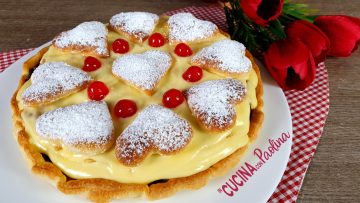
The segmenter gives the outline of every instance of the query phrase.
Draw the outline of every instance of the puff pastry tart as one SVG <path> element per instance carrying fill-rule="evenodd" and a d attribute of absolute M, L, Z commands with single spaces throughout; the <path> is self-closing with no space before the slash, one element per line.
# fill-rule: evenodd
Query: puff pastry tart
<path fill-rule="evenodd" d="M 248 146 L 256 137 L 261 126 L 263 118 L 263 91 L 259 70 L 251 55 L 241 43 L 232 40 L 212 22 L 201 20 L 189 13 L 181 13 L 168 17 L 145 12 L 123 12 L 113 16 L 107 25 L 96 21 L 82 23 L 70 30 L 61 33 L 54 38 L 52 45 L 40 51 L 24 63 L 22 75 L 11 102 L 16 135 L 21 150 L 27 158 L 34 173 L 46 177 L 61 191 L 66 194 L 84 194 L 91 200 L 97 202 L 107 202 L 114 199 L 146 197 L 148 199 L 159 199 L 174 195 L 178 190 L 197 189 L 205 185 L 211 178 L 222 175 L 236 165 Z"/>

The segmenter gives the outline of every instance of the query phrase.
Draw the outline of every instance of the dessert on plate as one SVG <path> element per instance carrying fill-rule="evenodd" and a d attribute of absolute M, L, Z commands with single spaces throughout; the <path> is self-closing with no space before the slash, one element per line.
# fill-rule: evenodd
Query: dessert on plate
<path fill-rule="evenodd" d="M 199 19 L 189 13 L 181 13 L 170 16 L 161 16 L 145 12 L 123 12 L 113 16 L 107 25 L 96 21 L 85 22 L 56 36 L 49 47 L 44 48 L 24 63 L 23 70 L 18 87 L 11 101 L 16 138 L 34 173 L 45 177 L 65 194 L 85 194 L 91 201 L 106 202 L 114 199 L 134 197 L 145 197 L 149 199 L 158 199 L 170 196 L 181 190 L 196 189 L 204 186 L 211 178 L 222 175 L 237 164 L 249 144 L 256 138 L 263 120 L 263 92 L 259 70 L 251 55 L 241 43 L 231 40 L 228 35 L 211 22 Z"/>

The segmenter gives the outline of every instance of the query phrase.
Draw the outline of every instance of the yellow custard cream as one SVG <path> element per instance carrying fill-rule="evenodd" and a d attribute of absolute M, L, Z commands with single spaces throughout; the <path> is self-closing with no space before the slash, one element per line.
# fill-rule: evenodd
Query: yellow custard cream
<path fill-rule="evenodd" d="M 92 156 L 72 153 L 64 147 L 60 147 L 39 138 L 35 130 L 35 121 L 41 114 L 58 108 L 89 101 L 86 89 L 49 104 L 33 107 L 24 106 L 21 100 L 22 93 L 31 84 L 30 80 L 25 83 L 18 93 L 17 98 L 25 128 L 30 137 L 31 143 L 38 147 L 41 152 L 47 154 L 53 163 L 59 167 L 64 173 L 73 178 L 79 179 L 90 178 L 101 178 L 113 180 L 124 183 L 148 183 L 161 179 L 168 179 L 188 176 L 205 170 L 215 163 L 231 154 L 238 149 L 246 145 L 249 141 L 248 135 L 250 114 L 251 108 L 255 108 L 257 104 L 255 89 L 258 82 L 256 71 L 252 70 L 238 78 L 246 85 L 247 95 L 243 102 L 236 106 L 237 117 L 235 126 L 230 130 L 219 133 L 208 132 L 200 127 L 192 115 L 185 102 L 173 110 L 180 116 L 189 121 L 193 130 L 193 138 L 187 146 L 176 154 L 167 156 L 154 153 L 148 157 L 136 167 L 123 166 L 116 158 L 114 146 L 105 153 Z M 136 102 L 138 106 L 138 113 L 149 104 L 162 104 L 162 96 L 164 92 L 172 88 L 183 90 L 205 81 L 224 78 L 224 77 L 205 71 L 203 73 L 203 77 L 198 83 L 190 83 L 182 79 L 182 74 L 190 65 L 191 57 L 179 57 L 174 54 L 174 47 L 167 43 L 159 48 L 148 47 L 148 41 L 141 43 L 130 43 L 130 53 L 142 53 L 148 50 L 161 50 L 170 53 L 173 58 L 173 66 L 161 81 L 153 95 L 149 96 L 122 82 L 111 74 L 112 62 L 123 55 L 111 52 L 110 58 L 101 58 L 102 68 L 89 73 L 93 79 L 105 82 L 111 92 L 104 98 L 111 112 L 119 99 L 130 99 Z M 81 68 L 86 57 L 77 53 L 63 52 L 51 46 L 42 59 L 40 63 L 58 61 L 65 62 L 76 67 Z M 115 135 L 119 136 L 124 129 L 137 117 L 135 115 L 126 119 L 122 119 L 112 116 L 115 129 Z M 189 43 L 194 53 L 216 41 L 228 38 L 224 35 L 219 33 L 208 41 Z M 165 25 L 167 18 L 162 17 L 155 31 L 166 35 L 167 29 Z M 128 39 L 124 36 L 109 30 L 108 41 L 109 46 L 118 38 Z"/>

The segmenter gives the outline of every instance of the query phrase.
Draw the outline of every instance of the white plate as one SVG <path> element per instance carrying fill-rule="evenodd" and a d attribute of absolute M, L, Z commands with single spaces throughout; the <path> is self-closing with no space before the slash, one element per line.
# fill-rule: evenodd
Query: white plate
<path fill-rule="evenodd" d="M 265 117 L 263 128 L 257 140 L 251 144 L 247 154 L 237 166 L 222 177 L 211 180 L 208 185 L 196 191 L 182 191 L 169 198 L 154 202 L 194 202 L 200 200 L 204 202 L 250 202 L 254 203 L 261 202 L 266 202 L 273 192 L 278 184 L 286 167 L 289 157 L 291 148 L 292 128 L 291 117 L 288 105 L 285 97 L 282 91 L 269 76 L 266 71 L 262 71 L 262 77 L 264 84 L 264 97 L 265 105 L 264 109 Z M 12 134 L 12 126 L 10 104 L 10 99 L 17 86 L 22 67 L 23 62 L 39 51 L 41 47 L 39 47 L 16 62 L 4 72 L 0 74 L 0 109 L 1 115 L 0 126 L 1 132 L 0 139 L 0 197 L 3 202 L 35 202 L 39 203 L 58 202 L 87 202 L 84 197 L 64 195 L 55 188 L 42 179 L 32 174 L 28 166 L 18 148 L 17 143 Z M 241 179 L 236 176 L 236 171 L 242 167 L 246 168 L 245 162 L 255 167 L 261 160 L 253 152 L 257 148 L 264 152 L 269 150 L 269 139 L 277 139 L 282 136 L 282 133 L 287 133 L 289 137 L 261 167 L 257 169 L 251 177 L 239 187 L 237 191 L 231 197 L 225 194 L 230 192 L 229 186 L 223 186 L 227 182 L 232 183 L 228 180 L 233 177 L 240 185 Z M 144 202 L 144 200 L 132 200 L 132 202 Z"/>

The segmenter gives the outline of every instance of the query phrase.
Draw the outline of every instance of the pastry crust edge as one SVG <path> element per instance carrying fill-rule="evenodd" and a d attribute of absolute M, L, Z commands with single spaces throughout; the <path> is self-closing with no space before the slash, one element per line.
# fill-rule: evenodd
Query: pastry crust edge
<path fill-rule="evenodd" d="M 27 81 L 32 69 L 38 65 L 43 55 L 45 54 L 49 47 L 45 47 L 35 55 L 29 59 L 24 63 L 21 77 L 19 81 L 18 87 L 11 99 L 11 106 L 13 114 L 14 134 L 15 135 L 21 150 L 26 158 L 31 168 L 32 172 L 46 179 L 55 186 L 62 192 L 66 194 L 81 194 L 86 195 L 89 200 L 96 202 L 108 202 L 115 199 L 138 197 L 145 197 L 150 200 L 161 199 L 172 195 L 181 190 L 196 190 L 206 185 L 210 179 L 223 175 L 238 164 L 239 160 L 244 154 L 249 144 L 256 139 L 262 124 L 264 117 L 262 110 L 264 105 L 262 97 L 263 95 L 263 87 L 260 74 L 260 71 L 251 54 L 247 50 L 246 55 L 251 61 L 258 78 L 258 83 L 256 88 L 257 106 L 255 109 L 251 109 L 250 120 L 250 128 L 248 134 L 250 141 L 247 145 L 238 149 L 233 153 L 225 158 L 219 161 L 204 171 L 194 174 L 190 176 L 170 179 L 165 182 L 160 181 L 147 184 L 127 184 L 105 179 L 98 178 L 84 179 L 72 179 L 67 176 L 55 165 L 51 162 L 46 160 L 38 150 L 30 142 L 29 136 L 26 132 L 21 117 L 19 108 L 17 104 L 16 95 L 23 84 Z"/>

